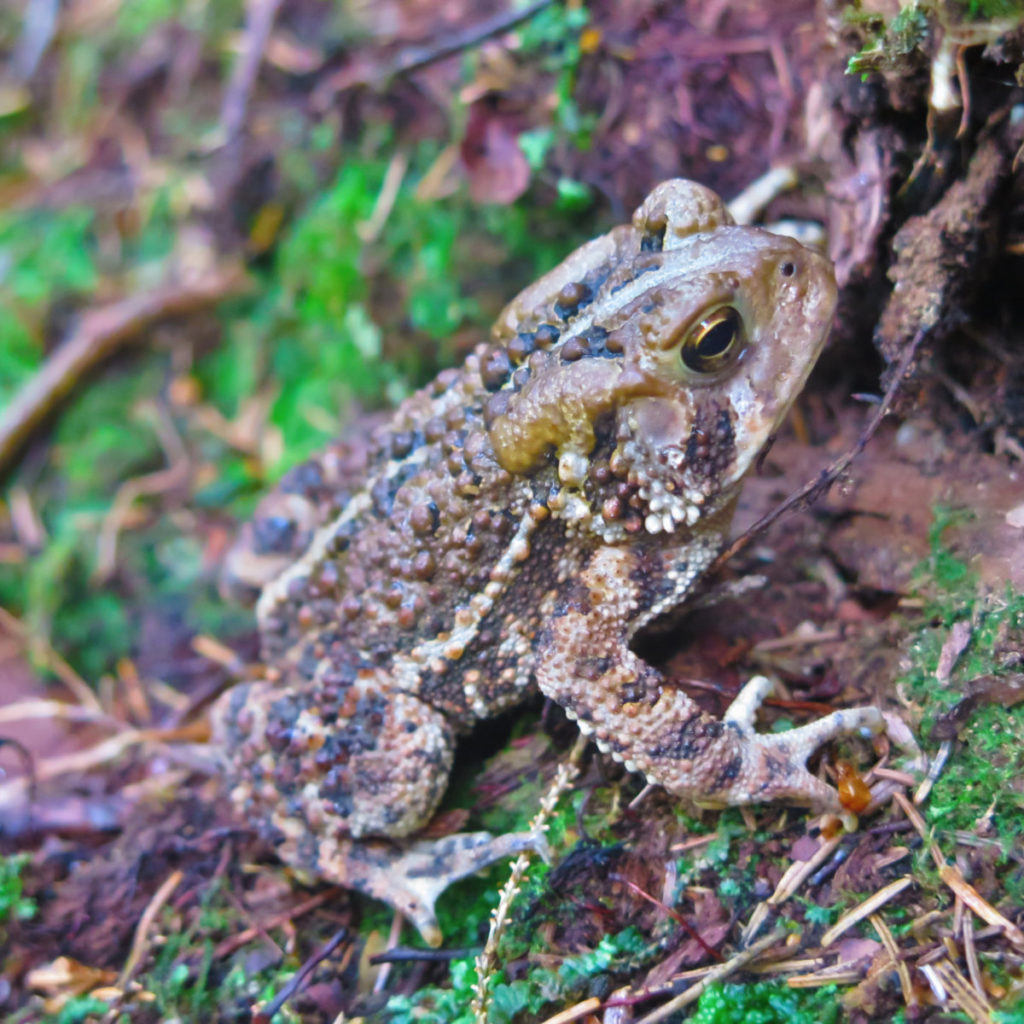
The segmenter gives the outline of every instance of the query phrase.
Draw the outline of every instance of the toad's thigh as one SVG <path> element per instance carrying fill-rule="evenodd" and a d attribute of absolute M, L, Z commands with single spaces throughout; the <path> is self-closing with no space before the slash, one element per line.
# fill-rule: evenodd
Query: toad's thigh
<path fill-rule="evenodd" d="M 329 695 L 308 681 L 290 686 L 261 681 L 240 684 L 222 698 L 213 711 L 215 740 L 223 750 L 234 802 L 251 822 L 299 841 L 302 836 L 403 837 L 426 824 L 444 793 L 453 757 L 454 735 L 444 716 L 414 696 L 387 690 L 380 675 Z"/>

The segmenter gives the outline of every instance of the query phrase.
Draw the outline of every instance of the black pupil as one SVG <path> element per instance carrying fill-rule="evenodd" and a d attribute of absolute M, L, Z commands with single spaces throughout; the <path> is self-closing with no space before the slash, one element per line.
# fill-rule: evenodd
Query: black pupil
<path fill-rule="evenodd" d="M 719 356 L 728 350 L 735 336 L 736 328 L 733 318 L 727 316 L 710 328 L 700 339 L 696 347 L 698 355 L 704 359 L 709 359 Z"/>

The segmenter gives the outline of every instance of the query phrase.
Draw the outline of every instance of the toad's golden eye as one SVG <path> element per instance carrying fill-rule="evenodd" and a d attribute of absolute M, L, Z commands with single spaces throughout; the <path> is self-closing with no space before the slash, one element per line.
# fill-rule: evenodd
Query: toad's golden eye
<path fill-rule="evenodd" d="M 743 321 L 738 311 L 732 307 L 721 307 L 703 318 L 688 334 L 681 347 L 680 356 L 685 366 L 691 371 L 701 374 L 711 374 L 722 370 L 736 359 L 743 349 Z"/>

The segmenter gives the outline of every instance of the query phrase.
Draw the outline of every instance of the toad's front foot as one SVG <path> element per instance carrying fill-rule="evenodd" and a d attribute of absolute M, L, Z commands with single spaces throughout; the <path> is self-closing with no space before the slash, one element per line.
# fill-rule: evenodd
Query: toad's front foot
<path fill-rule="evenodd" d="M 850 828 L 856 819 L 841 806 L 837 791 L 807 770 L 805 761 L 819 747 L 837 736 L 858 734 L 868 738 L 886 731 L 886 723 L 881 711 L 873 705 L 839 710 L 808 724 L 779 733 L 762 734 L 755 731 L 754 720 L 761 703 L 773 690 L 773 683 L 765 676 L 756 676 L 744 686 L 723 717 L 723 726 L 737 734 L 737 759 L 731 763 L 729 771 L 706 797 L 698 798 L 701 806 L 719 807 L 741 804 L 783 801 L 811 806 L 819 810 L 838 814 Z"/>
<path fill-rule="evenodd" d="M 548 847 L 543 833 L 513 833 L 497 837 L 485 832 L 456 834 L 438 839 L 412 841 L 400 844 L 383 841 L 340 840 L 329 850 L 321 843 L 316 871 L 317 875 L 387 902 L 412 922 L 429 946 L 436 947 L 443 942 L 435 911 L 436 900 L 449 885 L 507 857 L 531 850 L 548 860 Z M 287 848 L 281 850 L 284 859 L 289 860 Z"/>

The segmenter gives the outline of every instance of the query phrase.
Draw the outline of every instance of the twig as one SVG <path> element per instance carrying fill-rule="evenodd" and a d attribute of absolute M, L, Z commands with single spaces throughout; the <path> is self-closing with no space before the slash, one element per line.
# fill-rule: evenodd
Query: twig
<path fill-rule="evenodd" d="M 936 844 L 932 841 L 927 825 L 917 808 L 912 805 L 903 793 L 896 791 L 892 797 L 902 809 L 926 844 L 943 882 L 966 907 L 987 923 L 1000 929 L 1007 940 L 1018 952 L 1024 952 L 1024 932 L 989 903 L 963 876 L 957 867 L 949 864 Z"/>
<path fill-rule="evenodd" d="M 259 937 L 263 942 L 269 954 L 275 957 L 278 962 L 283 961 L 285 957 L 285 952 L 269 933 L 268 929 L 262 924 L 228 885 L 223 890 L 226 898 L 240 915 L 250 923 L 247 932 L 253 933 L 252 938 Z M 218 864 L 218 869 L 224 864 L 224 868 L 218 872 L 222 874 L 226 869 L 229 861 L 224 859 L 223 854 L 231 855 L 230 844 L 225 844 L 221 860 Z M 290 923 L 290 919 L 286 919 L 285 923 Z"/>
<path fill-rule="evenodd" d="M 82 705 L 98 713 L 103 713 L 103 708 L 98 698 L 85 680 L 55 651 L 41 638 L 31 636 L 26 626 L 15 616 L 0 606 L 0 629 L 12 636 L 27 649 L 42 667 L 52 672 Z"/>
<path fill-rule="evenodd" d="M 21 743 L 12 737 L 0 736 L 0 748 L 8 747 L 16 753 L 22 764 L 23 778 L 28 781 L 25 785 L 26 793 L 25 819 L 30 828 L 33 824 L 33 817 L 36 800 L 36 793 L 38 780 L 36 772 L 35 760 L 31 752 Z"/>
<path fill-rule="evenodd" d="M 984 985 L 974 937 L 973 915 L 967 914 L 965 918 L 963 928 L 963 943 L 964 959 L 968 969 L 968 974 L 977 993 L 983 998 L 985 994 Z"/>
<path fill-rule="evenodd" d="M 405 151 L 399 150 L 391 158 L 380 190 L 369 218 L 356 224 L 356 233 L 362 243 L 368 244 L 376 240 L 386 224 L 398 195 L 408 167 L 409 159 Z"/>
<path fill-rule="evenodd" d="M 113 576 L 117 566 L 117 547 L 120 534 L 126 527 L 131 510 L 138 499 L 168 493 L 186 486 L 191 476 L 192 468 L 186 449 L 169 416 L 158 405 L 156 430 L 168 462 L 165 468 L 124 482 L 119 486 L 110 509 L 104 518 L 97 543 L 96 565 L 90 579 L 91 586 L 101 586 Z"/>
<path fill-rule="evenodd" d="M 131 950 L 118 978 L 115 986 L 123 993 L 139 966 L 149 944 L 149 933 L 160 911 L 184 877 L 182 870 L 175 870 L 165 880 L 150 900 L 136 927 Z"/>
<path fill-rule="evenodd" d="M 598 997 L 591 997 L 546 1019 L 542 1024 L 569 1024 L 584 1017 L 596 1014 L 603 1004 Z"/>
<path fill-rule="evenodd" d="M 904 876 L 885 886 L 845 915 L 831 928 L 822 936 L 820 944 L 822 948 L 826 948 L 855 924 L 874 913 L 882 906 L 912 884 L 914 880 L 912 876 Z"/>
<path fill-rule="evenodd" d="M 31 0 L 26 9 L 22 30 L 11 63 L 14 80 L 20 84 L 26 84 L 35 74 L 41 60 L 56 35 L 59 15 L 59 0 Z"/>
<path fill-rule="evenodd" d="M 882 401 L 877 407 L 867 426 L 853 446 L 823 470 L 817 476 L 760 519 L 721 552 L 709 569 L 709 573 L 715 573 L 729 560 L 746 547 L 761 533 L 792 508 L 809 506 L 828 490 L 835 481 L 864 449 L 890 411 L 905 376 L 928 330 L 921 327 L 906 347 Z"/>
<path fill-rule="evenodd" d="M 655 1024 L 668 1019 L 678 1011 L 697 1000 L 711 984 L 737 972 L 773 946 L 785 940 L 787 933 L 786 929 L 780 927 L 747 949 L 738 953 L 725 962 L 708 971 L 701 980 L 656 1010 L 640 1019 L 636 1024 Z"/>
<path fill-rule="evenodd" d="M 937 848 L 933 846 L 932 851 L 933 857 L 939 864 L 939 877 L 972 912 L 989 924 L 1001 928 L 1006 939 L 1019 952 L 1024 952 L 1024 932 L 980 895 L 977 889 L 965 880 L 958 868 L 945 862 Z"/>
<path fill-rule="evenodd" d="M 830 839 L 822 840 L 816 852 L 807 860 L 794 860 L 780 879 L 772 896 L 767 900 L 758 905 L 741 934 L 741 943 L 747 944 L 774 911 L 793 896 L 810 876 L 835 853 L 842 843 L 842 836 L 836 836 Z"/>
<path fill-rule="evenodd" d="M 648 893 L 638 885 L 619 873 L 610 873 L 609 879 L 623 884 L 639 897 L 659 908 L 665 915 L 670 917 L 679 925 L 689 938 L 698 944 L 707 956 L 716 961 L 721 962 L 724 958 L 722 954 L 708 944 L 697 930 L 687 921 L 683 915 Z"/>
<path fill-rule="evenodd" d="M 236 934 L 229 937 L 216 946 L 210 958 L 215 961 L 228 956 L 262 934 L 280 926 L 285 923 L 305 915 L 337 896 L 343 890 L 339 887 L 331 887 L 272 917 L 258 926 L 253 925 Z"/>
<path fill-rule="evenodd" d="M 269 1024 L 289 999 L 299 991 L 306 979 L 316 966 L 333 953 L 348 936 L 348 928 L 342 928 L 316 953 L 307 960 L 273 1000 L 262 1009 L 253 1013 L 252 1020 L 254 1024 Z"/>
<path fill-rule="evenodd" d="M 944 958 L 934 964 L 922 967 L 922 972 L 935 990 L 936 982 L 940 983 L 942 991 L 941 1003 L 952 1003 L 969 1017 L 976 1024 L 994 1024 L 994 1018 L 987 1002 L 984 997 L 974 990 L 970 983 L 951 960 Z"/>
<path fill-rule="evenodd" d="M 552 4 L 554 0 L 535 0 L 533 4 L 519 10 L 513 9 L 502 12 L 434 46 L 409 48 L 388 65 L 375 68 L 343 67 L 318 86 L 313 95 L 314 109 L 325 109 L 336 94 L 356 85 L 370 85 L 386 81 L 394 77 L 411 74 L 439 61 L 476 46 L 490 38 L 511 30 Z"/>
<path fill-rule="evenodd" d="M 84 313 L 72 334 L 29 381 L 21 388 L 7 408 L 0 415 L 0 476 L 7 470 L 20 448 L 61 399 L 67 396 L 87 372 L 120 348 L 138 337 L 157 320 L 171 316 L 182 316 L 195 312 L 241 291 L 247 282 L 243 269 L 238 264 L 227 264 L 189 280 L 175 282 Z"/>
<path fill-rule="evenodd" d="M 220 127 L 225 141 L 230 142 L 238 136 L 244 124 L 250 95 L 257 76 L 275 19 L 281 4 L 281 0 L 251 0 L 246 6 L 246 24 L 242 52 L 234 65 L 220 113 Z"/>
<path fill-rule="evenodd" d="M 817 970 L 812 973 L 792 976 L 786 979 L 786 986 L 792 989 L 810 989 L 838 985 L 852 985 L 863 980 L 864 974 L 863 968 L 856 964 L 840 963 Z M 753 968 L 751 973 L 762 973 Z"/>
<path fill-rule="evenodd" d="M 444 963 L 474 955 L 479 952 L 480 947 L 470 948 L 435 949 L 421 949 L 403 946 L 398 946 L 388 949 L 381 953 L 372 955 L 368 961 L 371 966 L 387 963 L 421 962 L 430 963 Z"/>
<path fill-rule="evenodd" d="M 404 922 L 404 916 L 400 911 L 396 910 L 392 918 L 389 934 L 386 944 L 386 949 L 392 949 L 398 946 Z M 372 986 L 372 991 L 375 996 L 385 990 L 391 973 L 391 962 L 385 962 L 379 965 L 376 977 Z"/>
<path fill-rule="evenodd" d="M 947 739 L 942 742 L 931 763 L 927 775 L 915 792 L 913 800 L 915 805 L 921 805 L 927 800 L 935 783 L 941 775 L 944 769 L 953 748 L 953 740 Z"/>
<path fill-rule="evenodd" d="M 126 730 L 86 750 L 67 755 L 58 756 L 39 762 L 36 766 L 34 782 L 41 782 L 70 773 L 80 773 L 116 759 L 133 746 L 154 738 L 152 733 L 131 729 Z M 0 808 L 13 804 L 15 800 L 31 790 L 31 786 L 22 778 L 16 778 L 0 785 Z"/>
<path fill-rule="evenodd" d="M 35 719 L 45 719 L 53 721 L 82 722 L 108 725 L 117 730 L 123 729 L 125 724 L 97 708 L 48 699 L 39 698 L 19 701 L 0 707 L 0 725 L 6 725 L 11 722 Z"/>
<path fill-rule="evenodd" d="M 911 979 L 909 969 L 901 956 L 891 931 L 878 913 L 872 913 L 869 920 L 889 954 L 900 980 L 901 990 L 907 1010 L 914 1014 L 918 1005 L 918 1000 Z"/>

